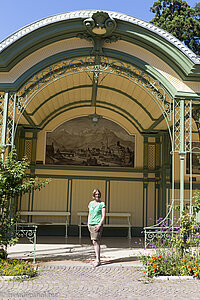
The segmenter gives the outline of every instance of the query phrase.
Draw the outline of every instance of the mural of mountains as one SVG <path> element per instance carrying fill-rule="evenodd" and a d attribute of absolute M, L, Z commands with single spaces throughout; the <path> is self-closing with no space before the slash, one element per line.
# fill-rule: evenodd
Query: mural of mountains
<path fill-rule="evenodd" d="M 117 124 L 109 120 L 102 118 L 96 126 L 92 124 L 88 117 L 81 117 L 68 121 L 61 125 L 51 132 L 47 132 L 46 141 L 46 164 L 67 164 L 78 165 L 117 166 L 133 166 L 135 147 L 135 135 L 130 135 L 121 127 Z"/>

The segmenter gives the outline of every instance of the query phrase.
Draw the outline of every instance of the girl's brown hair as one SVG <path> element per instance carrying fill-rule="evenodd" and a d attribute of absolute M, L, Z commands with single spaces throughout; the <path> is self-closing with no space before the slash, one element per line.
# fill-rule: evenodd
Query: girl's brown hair
<path fill-rule="evenodd" d="M 96 192 L 100 192 L 99 193 L 101 199 L 101 193 L 99 189 L 94 189 L 93 192 L 93 197 L 95 200 L 95 196 Z"/>

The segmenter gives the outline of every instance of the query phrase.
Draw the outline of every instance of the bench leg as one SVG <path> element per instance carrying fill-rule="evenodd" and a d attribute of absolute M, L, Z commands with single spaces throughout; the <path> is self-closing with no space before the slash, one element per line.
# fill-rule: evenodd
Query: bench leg
<path fill-rule="evenodd" d="M 66 231 L 65 235 L 66 239 L 68 236 L 68 227 L 67 229 L 68 225 L 66 221 Z"/>
<path fill-rule="evenodd" d="M 81 237 L 81 225 L 79 225 L 79 237 L 81 240 L 82 235 Z"/>
<path fill-rule="evenodd" d="M 36 230 L 34 233 L 34 254 L 33 261 L 34 265 L 36 261 L 36 237 L 37 239 L 36 234 Z"/>
<path fill-rule="evenodd" d="M 128 230 L 128 238 L 131 239 L 131 227 L 129 227 Z"/>

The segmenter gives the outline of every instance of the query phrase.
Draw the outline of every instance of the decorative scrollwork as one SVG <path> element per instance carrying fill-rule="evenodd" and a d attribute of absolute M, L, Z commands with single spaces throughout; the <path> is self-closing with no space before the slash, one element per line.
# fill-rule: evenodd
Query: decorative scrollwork
<path fill-rule="evenodd" d="M 30 225 L 32 226 L 26 225 L 18 225 L 16 229 L 16 236 L 19 238 L 24 238 L 24 237 L 28 239 L 31 243 L 35 243 L 36 239 L 36 234 L 37 226 L 35 225 Z"/>
<path fill-rule="evenodd" d="M 151 228 L 145 228 L 145 232 L 144 230 L 145 236 L 145 248 L 149 246 L 150 247 L 155 247 L 155 246 L 158 241 L 162 241 L 163 242 L 172 237 L 173 234 L 177 233 L 178 229 L 177 227 L 168 226 L 162 227 L 157 227 L 157 228 L 152 226 Z"/>
<path fill-rule="evenodd" d="M 80 33 L 76 36 L 82 39 L 86 39 L 88 41 L 93 42 L 93 49 L 91 53 L 91 55 L 103 55 L 103 49 L 102 49 L 104 42 L 109 43 L 115 42 L 119 40 L 121 38 L 120 37 L 116 35 L 112 35 L 117 26 L 117 24 L 115 20 L 106 12 L 100 11 L 96 11 L 98 12 L 93 13 L 92 17 L 88 18 L 83 21 L 84 28 L 86 29 L 87 33 Z"/>
<path fill-rule="evenodd" d="M 148 74 L 129 63 L 103 56 L 91 56 L 87 57 L 83 57 L 75 59 L 65 60 L 54 64 L 44 69 L 32 77 L 17 93 L 17 113 L 16 126 L 26 107 L 37 93 L 56 80 L 65 76 L 84 72 L 94 74 L 94 79 L 97 83 L 100 74 L 111 74 L 123 77 L 138 85 L 148 93 L 155 101 L 158 105 L 166 120 L 171 120 L 172 104 L 172 100 L 165 89 L 160 82 L 156 80 Z M 91 79 L 92 82 L 92 77 L 89 76 Z"/>

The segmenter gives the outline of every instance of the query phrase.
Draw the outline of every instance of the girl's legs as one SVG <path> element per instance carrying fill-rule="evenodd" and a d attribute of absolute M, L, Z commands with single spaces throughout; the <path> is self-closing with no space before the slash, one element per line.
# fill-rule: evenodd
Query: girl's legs
<path fill-rule="evenodd" d="M 93 240 L 93 243 L 96 256 L 96 265 L 97 267 L 100 263 L 100 240 Z"/>

